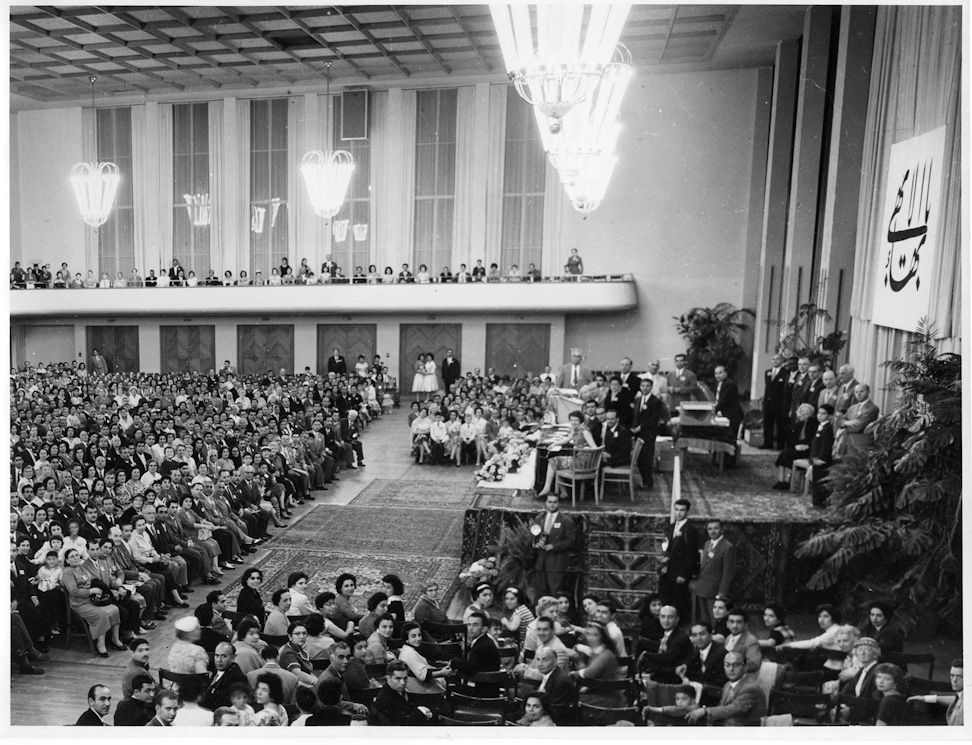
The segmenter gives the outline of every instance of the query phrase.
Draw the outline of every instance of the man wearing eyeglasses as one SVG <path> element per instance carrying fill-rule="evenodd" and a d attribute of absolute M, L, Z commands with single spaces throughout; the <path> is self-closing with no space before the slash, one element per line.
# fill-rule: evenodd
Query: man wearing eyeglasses
<path fill-rule="evenodd" d="M 691 724 L 704 722 L 710 726 L 760 726 L 761 718 L 766 715 L 766 706 L 763 694 L 759 687 L 755 675 L 746 673 L 746 660 L 740 653 L 728 652 L 724 659 L 723 664 L 728 682 L 724 685 L 719 705 L 714 707 L 703 706 L 688 713 L 685 718 Z"/>

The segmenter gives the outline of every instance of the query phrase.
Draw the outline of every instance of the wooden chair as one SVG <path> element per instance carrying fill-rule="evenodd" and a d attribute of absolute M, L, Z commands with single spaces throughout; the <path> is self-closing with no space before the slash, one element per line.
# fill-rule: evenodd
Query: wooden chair
<path fill-rule="evenodd" d="M 908 695 L 950 694 L 953 692 L 949 681 L 939 681 L 908 675 L 905 678 L 904 687 Z"/>
<path fill-rule="evenodd" d="M 621 691 L 623 695 L 626 706 L 630 706 L 637 702 L 638 695 L 634 684 L 631 678 L 620 678 L 622 679 L 612 680 L 584 679 L 581 684 L 585 688 L 590 692 L 595 693 L 607 693 L 617 691 Z"/>
<path fill-rule="evenodd" d="M 70 601 L 70 597 L 66 589 L 61 587 L 64 594 L 65 616 L 65 620 L 63 626 L 63 643 L 64 649 L 69 649 L 72 636 L 73 637 L 83 636 L 86 640 L 88 645 L 89 651 L 93 652 L 95 648 L 94 640 L 90 632 L 90 628 L 85 620 L 71 608 Z"/>
<path fill-rule="evenodd" d="M 371 663 L 365 665 L 366 673 L 369 678 L 378 679 L 386 677 L 387 673 L 387 663 L 383 662 L 381 663 Z"/>
<path fill-rule="evenodd" d="M 444 715 L 440 715 L 438 721 L 441 726 L 504 726 L 504 720 L 500 718 L 483 718 L 467 720 L 449 717 Z"/>
<path fill-rule="evenodd" d="M 792 462 L 791 471 L 790 490 L 794 491 L 799 478 L 802 478 L 803 486 L 803 493 L 805 496 L 809 494 L 812 474 L 811 465 L 808 459 L 797 459 Z"/>
<path fill-rule="evenodd" d="M 825 675 L 823 670 L 808 672 L 798 672 L 786 667 L 777 687 L 783 691 L 792 691 L 804 693 L 819 692 L 825 679 Z"/>
<path fill-rule="evenodd" d="M 328 657 L 323 658 L 315 659 L 311 660 L 312 669 L 315 671 L 322 671 L 328 668 L 330 664 L 330 661 Z"/>
<path fill-rule="evenodd" d="M 644 724 L 637 706 L 617 707 L 613 708 L 597 706 L 583 702 L 578 703 L 579 725 L 584 726 L 611 726 L 620 721 L 628 721 L 638 726 Z"/>
<path fill-rule="evenodd" d="M 260 638 L 266 643 L 275 647 L 279 648 L 288 643 L 290 638 L 286 635 L 272 635 L 260 632 Z"/>
<path fill-rule="evenodd" d="M 703 684 L 699 703 L 706 706 L 716 706 L 720 704 L 723 689 L 721 687 Z"/>
<path fill-rule="evenodd" d="M 571 495 L 572 507 L 576 508 L 578 485 L 582 502 L 583 501 L 586 482 L 592 482 L 596 504 L 598 500 L 598 489 L 601 458 L 603 454 L 603 448 L 576 448 L 571 457 L 571 469 L 564 471 L 557 471 L 554 487 L 558 492 L 561 486 L 569 486 Z"/>
<path fill-rule="evenodd" d="M 636 657 L 641 655 L 641 653 L 646 652 L 657 653 L 660 645 L 660 641 L 655 639 L 650 639 L 645 637 L 639 636 L 634 648 Z"/>
<path fill-rule="evenodd" d="M 933 653 L 888 653 L 882 656 L 882 661 L 885 662 L 895 664 L 907 671 L 909 664 L 914 665 L 928 665 L 928 679 L 932 679 L 934 675 L 935 658 Z"/>
<path fill-rule="evenodd" d="M 509 699 L 505 696 L 497 697 L 478 697 L 455 692 L 450 694 L 451 715 L 458 718 L 465 716 L 467 718 L 483 718 L 487 715 L 498 715 L 505 719 L 510 707 Z"/>
<path fill-rule="evenodd" d="M 170 688 L 175 686 L 166 684 L 166 680 L 177 686 L 190 680 L 199 680 L 203 685 L 203 689 L 207 685 L 210 677 L 208 673 L 176 673 L 165 669 L 159 668 L 158 673 L 160 688 Z"/>
<path fill-rule="evenodd" d="M 907 704 L 910 715 L 909 725 L 914 726 L 942 726 L 946 725 L 947 706 L 936 703 L 926 703 L 922 701 L 908 701 Z"/>
<path fill-rule="evenodd" d="M 422 641 L 418 649 L 419 653 L 423 656 L 430 662 L 449 660 L 453 658 L 462 656 L 462 645 L 458 642 L 443 642 L 436 644 L 430 644 Z"/>
<path fill-rule="evenodd" d="M 348 689 L 348 694 L 349 698 L 352 702 L 364 705 L 369 706 L 373 703 L 381 689 L 379 688 L 367 688 L 363 689 Z"/>
<path fill-rule="evenodd" d="M 445 713 L 448 709 L 448 701 L 445 693 L 441 693 L 435 694 L 431 693 L 423 694 L 409 692 L 407 695 L 408 701 L 416 706 L 425 706 L 435 713 L 440 714 Z"/>
<path fill-rule="evenodd" d="M 550 706 L 550 715 L 554 722 L 559 726 L 574 726 L 577 722 L 577 702 L 574 701 L 566 704 L 555 704 Z"/>
<path fill-rule="evenodd" d="M 501 670 L 500 671 L 475 673 L 471 675 L 461 675 L 461 679 L 467 683 L 472 683 L 480 686 L 484 685 L 497 688 L 505 692 L 507 699 L 511 701 L 514 698 L 516 690 L 516 684 L 514 679 L 509 671 Z M 471 695 L 480 698 L 484 698 L 475 693 L 475 687 L 469 687 L 459 692 L 465 695 Z"/>
<path fill-rule="evenodd" d="M 814 725 L 825 717 L 830 701 L 829 697 L 825 694 L 773 689 L 770 693 L 768 709 L 768 716 L 790 714 L 793 718 L 794 725 Z"/>
<path fill-rule="evenodd" d="M 635 502 L 635 476 L 637 472 L 637 465 L 639 456 L 644 443 L 641 438 L 635 436 L 630 463 L 626 466 L 605 466 L 601 469 L 599 495 L 596 499 L 596 504 L 604 499 L 605 483 L 628 484 L 631 500 Z"/>
<path fill-rule="evenodd" d="M 456 640 L 461 641 L 465 637 L 466 631 L 465 623 L 457 622 L 436 622 L 427 620 L 422 622 L 422 626 L 437 642 L 450 642 Z"/>
<path fill-rule="evenodd" d="M 839 712 L 841 706 L 845 706 L 850 710 L 849 721 L 856 724 L 873 725 L 877 712 L 879 703 L 877 700 L 846 695 L 838 692 L 834 705 L 835 716 L 831 717 L 833 721 L 840 721 Z"/>

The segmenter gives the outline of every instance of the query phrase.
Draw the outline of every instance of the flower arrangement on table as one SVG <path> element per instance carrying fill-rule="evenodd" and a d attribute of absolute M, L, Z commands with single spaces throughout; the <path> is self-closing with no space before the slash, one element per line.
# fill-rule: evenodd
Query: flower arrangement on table
<path fill-rule="evenodd" d="M 509 473 L 515 473 L 521 464 L 527 460 L 532 446 L 525 440 L 523 435 L 518 433 L 506 438 L 498 438 L 489 444 L 487 448 L 491 455 L 483 465 L 475 474 L 476 479 L 482 481 L 500 481 Z"/>
<path fill-rule="evenodd" d="M 459 580 L 466 589 L 471 591 L 478 585 L 483 582 L 493 583 L 499 572 L 497 565 L 497 560 L 495 556 L 480 559 L 474 562 L 465 570 L 459 573 Z"/>

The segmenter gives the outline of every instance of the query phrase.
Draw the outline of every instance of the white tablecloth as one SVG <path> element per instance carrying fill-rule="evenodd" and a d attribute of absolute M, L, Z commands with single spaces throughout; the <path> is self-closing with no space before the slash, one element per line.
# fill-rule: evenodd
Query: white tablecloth
<path fill-rule="evenodd" d="M 537 453 L 536 449 L 531 449 L 526 462 L 521 463 L 517 473 L 508 473 L 502 481 L 479 481 L 477 485 L 480 488 L 508 490 L 532 490 L 534 486 Z"/>

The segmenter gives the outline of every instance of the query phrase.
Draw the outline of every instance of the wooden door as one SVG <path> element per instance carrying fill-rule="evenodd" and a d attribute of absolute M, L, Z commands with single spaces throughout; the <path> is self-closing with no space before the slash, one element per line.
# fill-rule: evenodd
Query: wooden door
<path fill-rule="evenodd" d="M 162 325 L 160 329 L 161 361 L 161 372 L 166 373 L 199 372 L 205 375 L 211 369 L 215 368 L 215 325 L 181 326 Z"/>
<path fill-rule="evenodd" d="M 437 365 L 437 374 L 441 388 L 441 365 L 448 349 L 452 349 L 461 362 L 462 356 L 461 344 L 462 336 L 462 324 L 400 324 L 400 356 L 399 389 L 405 396 L 410 394 L 415 373 L 414 367 L 418 354 L 432 352 Z"/>
<path fill-rule="evenodd" d="M 98 349 L 105 358 L 109 373 L 130 373 L 139 372 L 139 343 L 138 326 L 86 326 L 86 344 L 87 348 L 86 365 L 90 366 L 90 360 L 94 349 Z"/>
<path fill-rule="evenodd" d="M 540 374 L 549 361 L 550 324 L 486 324 L 486 368 L 492 367 L 497 375 L 508 375 L 512 378 L 521 377 L 525 374 L 532 376 Z"/>
<path fill-rule="evenodd" d="M 294 325 L 238 325 L 238 364 L 237 368 L 241 375 L 259 374 L 271 370 L 278 374 L 282 368 L 287 375 L 293 374 L 294 358 Z"/>
<path fill-rule="evenodd" d="M 317 374 L 327 375 L 327 361 L 335 348 L 339 349 L 341 355 L 345 357 L 348 371 L 352 372 L 359 355 L 363 355 L 370 366 L 376 353 L 376 324 L 317 324 Z"/>

